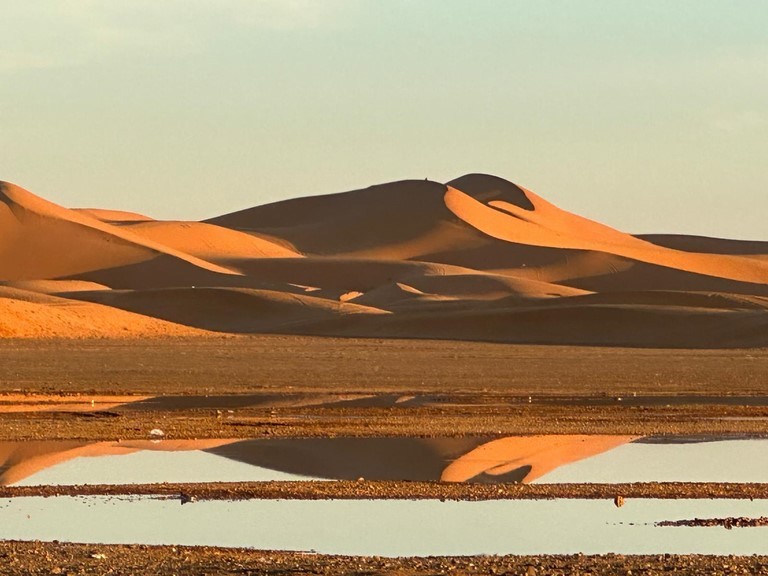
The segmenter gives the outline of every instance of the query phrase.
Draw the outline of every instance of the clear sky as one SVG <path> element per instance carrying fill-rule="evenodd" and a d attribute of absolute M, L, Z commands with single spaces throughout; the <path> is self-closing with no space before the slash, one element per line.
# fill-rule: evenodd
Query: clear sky
<path fill-rule="evenodd" d="M 134 210 L 159 218 L 197 219 L 290 197 L 342 191 L 405 178 L 451 179 L 467 172 L 489 172 L 517 182 L 562 207 L 630 232 L 674 232 L 768 240 L 768 3 L 763 0 L 579 0 L 4 0 L 0 6 L 0 179 L 12 181 L 59 204 Z"/>

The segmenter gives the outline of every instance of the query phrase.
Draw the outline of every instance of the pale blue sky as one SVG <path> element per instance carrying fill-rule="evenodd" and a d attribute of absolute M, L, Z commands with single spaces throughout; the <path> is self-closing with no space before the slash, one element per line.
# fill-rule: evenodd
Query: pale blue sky
<path fill-rule="evenodd" d="M 159 218 L 200 218 L 289 197 L 342 191 L 402 178 L 450 179 L 467 172 L 490 172 L 520 183 L 560 206 L 630 232 L 675 232 L 768 240 L 768 33 L 768 1 L 689 0 L 520 1 L 508 0 L 6 0 L 0 4 L 0 176 L 66 206 L 93 206 L 140 211 Z"/>

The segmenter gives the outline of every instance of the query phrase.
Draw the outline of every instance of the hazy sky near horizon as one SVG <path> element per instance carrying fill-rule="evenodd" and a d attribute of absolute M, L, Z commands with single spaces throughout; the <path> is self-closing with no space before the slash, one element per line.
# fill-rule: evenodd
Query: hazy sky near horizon
<path fill-rule="evenodd" d="M 344 191 L 392 180 L 424 177 L 443 182 L 468 172 L 488 172 L 515 181 L 563 208 L 630 232 L 677 232 L 768 241 L 768 4 L 763 0 L 643 0 L 535 0 L 6 0 L 0 7 L 0 180 L 10 180 L 58 204 L 132 210 L 160 218 L 199 219 L 285 198 Z"/>

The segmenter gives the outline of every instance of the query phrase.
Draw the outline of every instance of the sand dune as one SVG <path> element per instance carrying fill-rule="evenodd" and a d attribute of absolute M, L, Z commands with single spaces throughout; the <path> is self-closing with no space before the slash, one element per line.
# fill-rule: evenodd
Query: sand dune
<path fill-rule="evenodd" d="M 433 308 L 442 304 L 451 304 L 466 307 L 475 307 L 479 301 L 489 301 L 505 299 L 515 299 L 521 303 L 532 303 L 536 300 L 588 294 L 586 291 L 550 283 L 478 272 L 446 275 L 415 275 L 408 279 L 408 284 L 397 282 L 381 286 L 373 290 L 355 296 L 350 301 L 392 311 L 396 309 L 424 309 L 428 306 Z"/>
<path fill-rule="evenodd" d="M 202 332 L 155 318 L 138 315 L 111 307 L 7 287 L 0 287 L 0 337 L 11 338 L 124 338 L 185 336 L 202 335 Z"/>
<path fill-rule="evenodd" d="M 632 303 L 599 304 L 586 299 L 567 300 L 527 307 L 501 301 L 482 306 L 445 307 L 441 309 L 401 311 L 388 317 L 378 318 L 375 323 L 363 318 L 357 324 L 329 322 L 313 326 L 313 333 L 355 337 L 453 339 L 521 343 L 643 347 L 701 348 L 736 347 L 768 347 L 768 314 L 765 310 L 723 309 L 707 309 L 699 306 L 655 305 Z"/>
<path fill-rule="evenodd" d="M 182 288 L 155 290 L 79 292 L 73 298 L 94 302 L 183 325 L 224 332 L 289 332 L 302 325 L 332 318 L 346 318 L 353 315 L 372 315 L 387 314 L 382 310 L 357 304 L 330 300 L 306 295 L 254 289 L 213 287 L 209 288 Z"/>
<path fill-rule="evenodd" d="M 251 235 L 210 224 L 195 222 L 166 222 L 151 221 L 126 224 L 126 228 L 138 236 L 208 261 L 226 264 L 228 260 L 248 258 L 269 258 L 278 257 L 283 258 L 300 257 L 298 253 L 274 242 Z"/>
<path fill-rule="evenodd" d="M 768 258 L 768 242 L 734 240 L 686 235 L 662 234 L 644 234 L 636 237 L 657 245 L 688 252 L 738 255 L 757 258 Z"/>
<path fill-rule="evenodd" d="M 414 243 L 421 244 L 440 227 L 442 219 L 450 216 L 443 202 L 444 186 L 438 183 L 423 181 L 403 181 L 345 193 L 296 199 L 252 208 L 212 219 L 207 222 L 243 231 L 255 231 L 284 240 L 304 254 L 363 257 L 404 260 L 420 252 Z"/>
<path fill-rule="evenodd" d="M 338 194 L 300 198 L 250 208 L 201 222 L 157 221 L 135 213 L 96 209 L 67 210 L 9 183 L 0 186 L 0 335 L 24 337 L 67 336 L 81 337 L 187 333 L 196 329 L 243 333 L 269 332 L 372 337 L 469 339 L 509 342 L 695 347 L 768 346 L 768 242 L 750 242 L 677 235 L 631 235 L 557 208 L 531 191 L 492 175 L 468 174 L 445 184 L 423 180 L 400 181 Z"/>
<path fill-rule="evenodd" d="M 226 269 L 213 265 L 202 260 L 131 234 L 119 227 L 110 225 L 90 216 L 60 207 L 11 184 L 0 183 L 0 280 L 22 280 L 45 279 L 68 276 L 82 272 L 145 261 L 161 253 L 206 269 L 222 273 L 234 273 Z"/>
<path fill-rule="evenodd" d="M 154 219 L 144 215 L 132 212 L 93 208 L 81 208 L 73 210 L 75 211 L 108 223 L 119 224 L 146 221 L 150 221 Z"/>
<path fill-rule="evenodd" d="M 725 257 L 717 253 L 693 253 L 665 248 L 558 209 L 531 192 L 499 178 L 483 175 L 469 175 L 450 182 L 448 187 L 425 181 L 398 182 L 342 194 L 284 201 L 215 218 L 210 221 L 240 230 L 255 231 L 281 238 L 306 254 L 420 260 L 532 278 L 531 267 L 539 272 L 538 280 L 552 281 L 541 268 L 559 264 L 572 255 L 586 252 L 617 261 L 628 267 L 659 267 L 674 271 L 680 279 L 678 286 L 668 282 L 663 289 L 684 289 L 686 272 L 701 278 L 694 289 L 726 290 L 725 280 L 761 285 L 768 282 L 768 265 L 742 255 Z M 582 262 L 569 272 L 571 278 L 580 277 Z M 590 276 L 612 272 L 607 261 L 606 266 Z"/>
<path fill-rule="evenodd" d="M 569 286 L 595 292 L 622 292 L 628 290 L 705 291 L 722 292 L 729 292 L 740 294 L 768 295 L 768 284 L 763 283 L 745 282 L 716 276 L 685 271 L 676 268 L 646 263 L 608 253 L 589 251 L 572 251 L 568 250 L 558 259 L 543 264 L 511 269 L 495 270 L 496 273 L 509 275 Z"/>
<path fill-rule="evenodd" d="M 510 296 L 516 296 L 527 299 L 533 299 L 574 296 L 586 293 L 585 291 L 551 283 L 535 280 L 488 273 L 459 273 L 440 275 L 426 275 L 409 279 L 412 287 L 426 293 L 448 296 L 464 299 L 492 300 Z"/>
<path fill-rule="evenodd" d="M 55 295 L 61 293 L 83 291 L 104 290 L 108 290 L 109 287 L 98 283 L 80 280 L 61 280 L 57 279 L 49 280 L 42 279 L 40 280 L 26 280 L 6 282 L 0 283 L 0 286 L 4 286 L 10 288 L 15 288 L 32 292 Z"/>
<path fill-rule="evenodd" d="M 420 306 L 395 305 L 358 298 L 354 301 L 367 302 L 392 311 L 391 315 L 374 319 L 361 317 L 356 323 L 341 322 L 331 319 L 316 324 L 306 333 L 353 337 L 459 339 L 499 342 L 647 347 L 699 348 L 768 347 L 768 313 L 763 298 L 724 294 L 673 292 L 627 292 L 611 294 L 591 294 L 561 298 L 544 299 L 532 302 L 513 296 L 496 300 L 470 302 L 459 300 Z"/>
<path fill-rule="evenodd" d="M 665 266 L 691 272 L 746 282 L 768 283 L 768 264 L 737 256 L 684 252 L 658 246 L 600 224 L 561 210 L 529 191 L 521 189 L 534 209 L 520 207 L 495 187 L 495 178 L 478 176 L 471 180 L 475 196 L 448 185 L 445 197 L 446 206 L 459 218 L 490 236 L 505 241 L 539 246 L 605 252 L 652 264 Z M 459 179 L 454 184 L 463 186 L 463 180 Z M 484 202 L 479 201 L 473 196 L 482 197 Z"/>

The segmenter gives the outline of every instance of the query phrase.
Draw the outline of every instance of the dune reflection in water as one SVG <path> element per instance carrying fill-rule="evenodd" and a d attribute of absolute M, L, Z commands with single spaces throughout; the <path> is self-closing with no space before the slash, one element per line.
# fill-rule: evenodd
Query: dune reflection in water
<path fill-rule="evenodd" d="M 109 442 L 0 442 L 0 485 L 122 484 L 166 482 L 234 482 L 311 479 L 326 480 L 348 479 L 472 482 L 602 483 L 676 481 L 705 482 L 768 482 L 768 463 L 762 456 L 768 447 L 768 439 L 676 438 L 638 438 L 630 436 L 574 435 L 444 438 L 330 438 L 245 440 L 241 439 Z"/>

